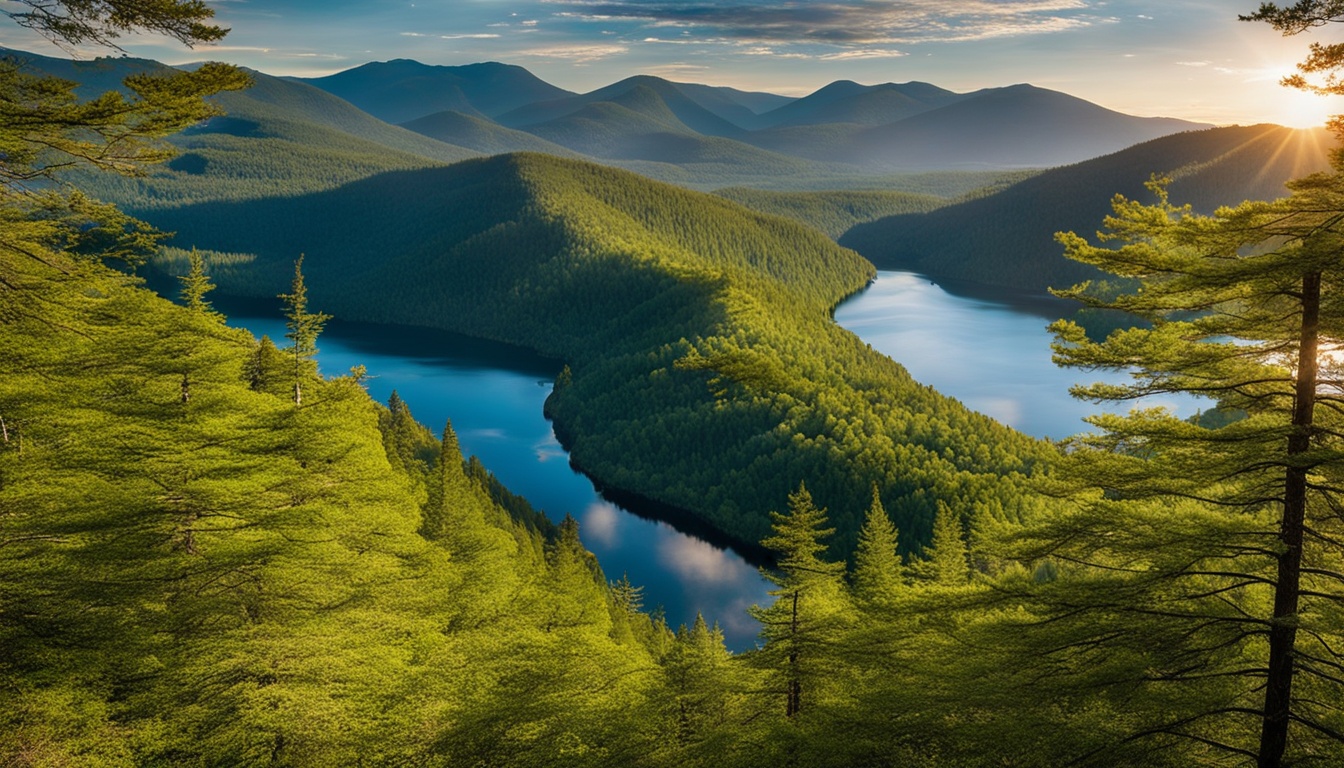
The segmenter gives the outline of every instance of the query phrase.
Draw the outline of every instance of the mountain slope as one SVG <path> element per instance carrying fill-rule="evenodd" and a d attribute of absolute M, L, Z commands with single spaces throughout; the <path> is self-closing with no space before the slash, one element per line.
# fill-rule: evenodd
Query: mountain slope
<path fill-rule="evenodd" d="M 703 135 L 684 123 L 669 106 L 661 93 L 645 85 L 637 85 L 616 95 L 613 101 L 590 102 L 560 117 L 524 127 L 528 133 L 583 154 L 612 161 L 672 164 L 704 175 L 748 177 L 816 174 L 822 171 L 811 163 L 727 138 Z"/>
<path fill-rule="evenodd" d="M 715 190 L 714 194 L 760 212 L 794 219 L 820 230 L 835 240 L 856 225 L 895 215 L 927 212 L 947 204 L 948 200 L 933 195 L 871 190 L 800 192 L 777 192 L 738 187 Z"/>
<path fill-rule="evenodd" d="M 1326 168 L 1329 143 L 1323 131 L 1295 131 L 1277 126 L 1213 128 L 1168 136 L 1077 165 L 1048 171 L 993 195 L 923 214 L 893 217 L 853 228 L 839 242 L 860 252 L 882 268 L 910 269 L 922 274 L 1036 291 L 1065 286 L 1098 276 L 1091 268 L 1065 259 L 1052 234 L 1069 229 L 1087 235 L 1096 231 L 1110 211 L 1111 197 L 1118 193 L 1134 199 L 1148 199 L 1143 186 L 1153 172 L 1172 176 L 1171 199 L 1176 204 L 1190 203 L 1199 211 L 1210 212 L 1218 206 L 1248 199 L 1271 199 L 1284 195 L 1284 181 Z"/>
<path fill-rule="evenodd" d="M 944 107 L 922 113 L 889 125 L 873 127 L 855 137 L 854 143 L 830 154 L 831 159 L 856 162 L 860 159 L 891 168 L 1045 167 L 1074 163 L 1116 151 L 1164 135 L 1209 126 L 1167 118 L 1143 118 L 1122 114 L 1062 93 L 1027 85 L 1018 85 L 979 91 Z"/>
<path fill-rule="evenodd" d="M 742 129 L 699 104 L 696 100 L 689 97 L 675 84 L 661 78 L 640 75 L 628 78 L 588 93 L 531 104 L 497 116 L 497 121 L 506 126 L 531 131 L 533 126 L 577 113 L 588 105 L 604 102 L 627 104 L 636 101 L 654 114 L 667 113 L 674 116 L 676 121 L 690 130 L 706 136 L 733 137 L 742 135 Z"/>
<path fill-rule="evenodd" d="M 874 86 L 864 86 L 845 79 L 827 85 L 811 94 L 760 116 L 764 124 L 770 127 L 812 125 L 835 123 L 853 123 L 872 126 L 890 123 L 954 103 L 970 96 L 948 91 L 926 83 L 912 82 L 901 84 L 887 83 Z"/>
<path fill-rule="evenodd" d="M 446 110 L 403 123 L 402 127 L 428 137 L 485 154 L 494 154 L 523 151 L 540 152 L 562 156 L 575 156 L 575 152 L 565 147 L 529 133 L 507 128 L 486 119 L 450 110 Z"/>
<path fill-rule="evenodd" d="M 574 461 L 603 484 L 682 508 L 736 540 L 752 546 L 769 531 L 768 508 L 780 509 L 800 479 L 834 510 L 835 552 L 849 552 L 875 481 L 911 545 L 928 537 L 937 498 L 991 497 L 1007 517 L 1029 514 L 1021 475 L 1048 454 L 1044 447 L 914 383 L 902 369 L 832 323 L 829 309 L 872 277 L 870 265 L 809 228 L 781 218 L 756 214 L 719 198 L 657 183 L 610 168 L 538 155 L 505 155 L 453 166 L 387 174 L 310 196 L 162 211 L 150 220 L 205 248 L 254 255 L 211 266 L 214 278 L 230 292 L 273 295 L 284 289 L 296 253 L 305 252 L 311 302 L 344 318 L 435 326 L 530 346 L 569 363 L 547 408 Z"/>
<path fill-rule="evenodd" d="M 215 98 L 227 113 L 170 139 L 183 153 L 166 165 L 154 167 L 138 179 L 89 173 L 81 176 L 79 183 L 101 196 L 137 210 L 187 205 L 210 200 L 235 200 L 299 194 L 328 189 L 384 171 L 449 163 L 479 155 L 476 151 L 445 143 L 381 121 L 330 94 L 301 83 L 254 73 L 255 85 L 247 91 L 223 94 Z"/>
<path fill-rule="evenodd" d="M 405 58 L 384 62 L 373 62 L 325 77 L 302 79 L 306 83 L 338 96 L 388 123 L 400 123 L 446 110 L 493 117 L 532 102 L 560 98 L 571 93 L 540 80 L 522 67 L 493 62 L 456 66 L 431 66 Z"/>
<path fill-rule="evenodd" d="M 680 92 L 703 108 L 741 128 L 752 130 L 767 125 L 762 114 L 792 102 L 795 98 L 764 92 L 745 92 L 729 87 L 677 82 L 673 84 Z"/>

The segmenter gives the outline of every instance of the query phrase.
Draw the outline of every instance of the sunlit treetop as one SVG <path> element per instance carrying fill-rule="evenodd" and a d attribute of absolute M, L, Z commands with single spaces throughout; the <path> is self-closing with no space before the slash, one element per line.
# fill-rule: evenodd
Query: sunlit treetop
<path fill-rule="evenodd" d="M 1286 35 L 1294 35 L 1325 25 L 1344 21 L 1344 0 L 1301 0 L 1295 4 L 1281 7 L 1273 3 L 1262 3 L 1256 13 L 1238 16 L 1242 21 L 1265 21 Z M 1298 73 L 1286 77 L 1281 81 L 1284 85 L 1323 94 L 1344 95 L 1344 83 L 1337 73 L 1344 65 L 1344 43 L 1325 44 L 1314 42 L 1310 44 L 1307 58 L 1297 65 Z M 1322 76 L 1316 82 L 1307 78 L 1313 75 Z"/>

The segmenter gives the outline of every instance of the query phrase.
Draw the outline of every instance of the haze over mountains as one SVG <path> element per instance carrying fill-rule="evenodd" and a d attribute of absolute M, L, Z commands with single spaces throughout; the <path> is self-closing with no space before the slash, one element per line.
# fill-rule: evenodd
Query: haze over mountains
<path fill-rule="evenodd" d="M 780 173 L 822 172 L 817 166 L 852 166 L 849 171 L 878 172 L 953 168 L 974 169 L 1052 166 L 1080 161 L 1162 135 L 1209 126 L 1180 120 L 1128 116 L 1055 91 L 1022 84 L 959 94 L 925 83 L 864 85 L 840 80 L 800 99 L 697 84 L 677 83 L 647 75 L 634 76 L 585 94 L 574 94 L 544 83 L 523 68 L 494 63 L 449 67 L 399 60 L 369 64 L 339 74 L 303 81 L 341 97 L 381 119 L 405 124 L 445 142 L 467 146 L 510 146 L 498 137 L 510 136 L 519 149 L 536 149 L 518 134 L 498 133 L 484 145 L 479 144 L 484 125 L 461 120 L 463 115 L 535 136 L 584 154 L 610 160 L 777 168 Z"/>

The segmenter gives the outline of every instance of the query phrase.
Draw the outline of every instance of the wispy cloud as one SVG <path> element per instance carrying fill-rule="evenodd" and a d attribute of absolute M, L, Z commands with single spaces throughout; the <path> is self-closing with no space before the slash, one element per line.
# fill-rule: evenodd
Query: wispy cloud
<path fill-rule="evenodd" d="M 725 2 L 674 0 L 542 0 L 557 8 L 557 15 L 574 20 L 601 21 L 623 20 L 653 27 L 676 26 L 715 36 L 761 43 L 802 43 L 842 45 L 904 44 L 935 41 L 970 41 L 998 37 L 1055 32 L 1087 26 L 1098 21 L 1085 13 L 1090 9 L 1086 0 L 962 0 L 954 4 L 939 0 L 866 0 L 807 3 L 779 0 Z"/>
<path fill-rule="evenodd" d="M 457 34 L 446 35 L 444 34 L 431 34 L 419 32 L 402 31 L 399 36 L 418 38 L 431 38 L 448 40 L 471 39 L 496 39 L 502 37 L 496 33 L 479 33 Z"/>
<path fill-rule="evenodd" d="M 532 58 L 564 60 L 575 63 L 586 63 L 598 61 L 628 52 L 628 46 L 617 44 L 593 44 L 591 45 L 575 45 L 569 46 L 563 45 L 525 49 L 517 52 L 517 56 Z"/>

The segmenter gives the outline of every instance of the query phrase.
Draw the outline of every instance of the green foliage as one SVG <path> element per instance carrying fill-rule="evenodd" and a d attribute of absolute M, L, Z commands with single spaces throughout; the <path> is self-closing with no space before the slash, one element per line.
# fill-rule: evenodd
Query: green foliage
<path fill-rule="evenodd" d="M 134 31 L 148 31 L 170 36 L 185 44 L 219 41 L 229 30 L 205 22 L 213 17 L 215 11 L 199 0 L 161 0 L 157 2 L 102 0 L 17 0 L 24 10 L 6 11 L 6 15 L 21 26 L 34 30 L 63 46 L 87 43 L 115 47 L 114 41 L 123 34 Z"/>
<path fill-rule="evenodd" d="M 749 613 L 762 624 L 761 634 L 767 645 L 751 656 L 753 663 L 770 671 L 772 693 L 782 694 L 785 717 L 793 718 L 817 702 L 825 702 L 842 688 L 838 670 L 826 664 L 832 657 L 823 650 L 837 638 L 845 620 L 846 609 L 842 579 L 843 565 L 826 561 L 823 556 L 829 546 L 822 540 L 834 533 L 834 529 L 826 529 L 826 509 L 816 507 L 805 486 L 790 495 L 787 515 L 772 512 L 773 534 L 762 542 L 774 555 L 777 567 L 761 571 L 777 587 L 769 593 L 777 599 L 770 607 L 753 607 Z"/>
<path fill-rule="evenodd" d="M 145 164 L 161 162 L 174 153 L 158 139 L 220 112 L 203 98 L 223 90 L 237 90 L 251 83 L 246 74 L 231 66 L 211 62 L 189 72 L 128 75 L 123 84 L 130 97 L 118 91 L 109 91 L 91 100 L 79 100 L 74 93 L 77 83 L 23 71 L 13 60 L 0 61 L 0 176 L 7 189 L 17 183 L 50 177 L 57 171 L 83 166 L 126 173 L 136 173 Z"/>
<path fill-rule="evenodd" d="M 1078 285 L 1064 295 L 1147 318 L 1153 327 L 1115 332 L 1098 343 L 1068 321 L 1056 323 L 1056 359 L 1065 365 L 1134 371 L 1134 383 L 1079 386 L 1074 394 L 1094 400 L 1131 400 L 1150 393 L 1195 393 L 1215 397 L 1220 411 L 1244 414 L 1244 418 L 1203 423 L 1151 408 L 1089 419 L 1103 433 L 1079 439 L 1061 466 L 1061 489 L 1075 498 L 1078 507 L 1053 521 L 1035 550 L 1062 554 L 1079 568 L 1077 578 L 1061 578 L 1046 588 L 1066 626 L 1081 618 L 1092 628 L 1071 627 L 1106 648 L 1164 637 L 1143 660 L 1144 670 L 1115 671 L 1154 698 L 1164 695 L 1145 686 L 1155 673 L 1171 691 L 1165 711 L 1147 713 L 1137 732 L 1184 735 L 1227 753 L 1253 756 L 1262 767 L 1292 764 L 1316 754 L 1338 756 L 1339 694 L 1333 649 L 1340 644 L 1338 474 L 1344 455 L 1338 440 L 1338 380 L 1323 371 L 1342 328 L 1339 213 L 1344 208 L 1344 187 L 1336 170 L 1290 182 L 1291 196 L 1272 203 L 1248 202 L 1204 217 L 1169 201 L 1164 179 L 1149 182 L 1156 203 L 1147 205 L 1117 196 L 1102 239 L 1118 247 L 1096 247 L 1071 232 L 1059 235 L 1070 257 L 1140 283 L 1136 290 L 1104 301 Z M 1107 597 L 1070 591 L 1104 583 Z"/>
<path fill-rule="evenodd" d="M 204 296 L 216 287 L 210 280 L 205 271 L 204 258 L 199 252 L 193 249 L 189 256 L 189 270 L 187 274 L 178 278 L 182 284 L 180 298 L 183 305 L 196 312 L 207 313 L 211 311 L 209 303 Z"/>
<path fill-rule="evenodd" d="M 1299 0 L 1291 5 L 1280 6 L 1275 3 L 1261 3 L 1256 12 L 1238 17 L 1244 21 L 1265 21 L 1286 36 L 1297 34 L 1344 20 L 1344 7 L 1336 0 Z M 1298 73 L 1282 79 L 1284 85 L 1311 91 L 1323 95 L 1344 93 L 1344 84 L 1339 80 L 1338 72 L 1344 65 L 1344 45 L 1314 42 L 1310 44 L 1308 57 L 1297 65 Z M 1313 83 L 1306 77 L 1323 73 L 1323 80 Z"/>
<path fill-rule="evenodd" d="M 911 548 L 928 538 L 939 498 L 954 500 L 960 509 L 993 504 L 1010 520 L 1029 514 L 1036 502 L 1022 494 L 1022 482 L 1051 453 L 1047 447 L 1002 428 L 913 382 L 905 371 L 833 324 L 830 308 L 871 279 L 872 267 L 816 232 L 784 219 L 754 213 L 718 198 L 662 185 L 600 166 L 535 155 L 515 155 L 371 178 L 335 191 L 300 198 L 156 212 L 154 223 L 223 252 L 255 254 L 255 258 L 211 265 L 211 275 L 231 294 L 273 295 L 291 271 L 287 254 L 306 249 L 305 275 L 325 310 L 346 318 L 426 325 L 516 343 L 567 360 L 569 376 L 562 374 L 546 407 L 575 462 L 603 483 L 686 509 L 738 541 L 754 544 L 769 533 L 768 505 L 783 503 L 798 477 L 839 509 L 834 555 L 851 552 L 875 481 Z"/>
<path fill-rule="evenodd" d="M 910 568 L 912 576 L 917 580 L 952 586 L 966 584 L 970 574 L 967 548 L 961 516 L 946 504 L 940 502 L 929 545 L 925 547 L 919 559 L 912 561 Z"/>
<path fill-rule="evenodd" d="M 286 337 L 292 342 L 291 353 L 293 360 L 293 393 L 295 406 L 302 404 L 302 381 L 315 375 L 316 365 L 313 359 L 317 352 L 316 341 L 330 315 L 324 313 L 308 311 L 306 283 L 302 272 L 303 254 L 294 262 L 294 273 L 290 293 L 278 296 L 284 301 L 287 332 Z"/>
<path fill-rule="evenodd" d="M 883 507 L 876 486 L 874 486 L 872 503 L 868 511 L 861 529 L 855 554 L 852 579 L 855 595 L 862 601 L 882 601 L 893 597 L 899 589 L 903 570 L 901 558 L 897 553 L 898 541 L 898 532 Z M 936 548 L 939 528 L 935 524 L 934 535 Z"/>
<path fill-rule="evenodd" d="M 433 461 L 441 449 L 395 400 L 388 409 L 373 404 L 353 378 L 310 381 L 303 409 L 247 381 L 246 365 L 260 347 L 209 314 L 169 305 L 110 270 L 49 251 L 25 255 L 2 253 L 0 404 L 0 686 L 7 702 L 0 717 L 0 761 L 88 764 L 365 764 L 631 765 L 661 760 L 657 707 L 663 684 L 651 651 L 672 644 L 671 634 L 625 606 L 619 618 L 632 630 L 623 644 L 612 638 L 613 612 L 591 559 L 567 534 L 541 559 L 542 537 L 494 504 L 484 487 L 464 474 L 460 453 Z M 441 543 L 418 534 L 430 499 L 455 526 Z M 192 380 L 190 400 L 179 397 L 184 374 Z"/>

